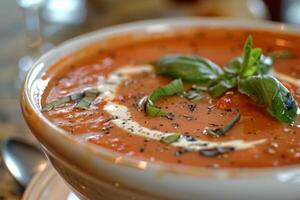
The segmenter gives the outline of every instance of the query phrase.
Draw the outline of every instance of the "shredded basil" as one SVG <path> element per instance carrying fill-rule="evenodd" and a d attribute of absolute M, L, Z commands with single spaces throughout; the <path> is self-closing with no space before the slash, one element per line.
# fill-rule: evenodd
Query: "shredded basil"
<path fill-rule="evenodd" d="M 146 105 L 146 114 L 150 116 L 159 117 L 167 117 L 170 113 L 158 107 L 157 107 L 152 103 L 148 102 Z"/>
<path fill-rule="evenodd" d="M 236 115 L 235 115 L 233 119 L 232 119 L 225 125 L 220 128 L 216 128 L 214 129 L 210 128 L 206 128 L 205 131 L 207 134 L 217 137 L 223 136 L 237 123 L 240 119 L 240 113 L 239 109 Z"/>
<path fill-rule="evenodd" d="M 67 103 L 71 102 L 72 99 L 71 99 L 69 95 L 68 97 L 66 97 L 59 99 L 54 100 L 51 102 L 43 106 L 41 111 L 44 112 L 48 112 L 59 106 L 63 105 Z"/>
<path fill-rule="evenodd" d="M 146 107 L 146 114 L 150 116 L 156 116 L 167 117 L 170 113 L 167 112 L 160 108 L 156 106 L 155 107 L 154 101 L 166 96 L 169 96 L 181 93 L 185 92 L 184 91 L 183 84 L 181 79 L 177 79 L 175 80 L 174 80 L 170 83 L 164 86 L 165 87 L 160 87 L 154 90 L 149 96 L 147 100 Z"/>
<path fill-rule="evenodd" d="M 154 101 L 162 97 L 167 96 L 176 95 L 174 94 L 182 93 L 184 91 L 183 84 L 181 79 L 175 79 L 170 83 L 162 87 L 157 88 L 150 94 L 149 99 L 149 100 Z"/>
<path fill-rule="evenodd" d="M 174 134 L 170 135 L 162 137 L 160 141 L 165 143 L 170 144 L 176 142 L 180 139 L 181 135 L 179 134 Z"/>
<path fill-rule="evenodd" d="M 74 101 L 78 103 L 74 106 L 77 108 L 79 108 L 88 109 L 88 108 L 92 101 L 94 101 L 97 96 L 99 95 L 99 91 L 95 89 L 91 89 L 80 93 L 75 93 L 63 98 L 54 100 L 51 102 L 43 106 L 41 111 L 44 112 L 48 112 L 54 109 L 55 108 L 65 104 Z"/>
<path fill-rule="evenodd" d="M 83 96 L 83 97 L 75 106 L 75 108 L 86 109 L 88 109 L 91 103 L 99 96 L 100 92 L 98 90 L 94 89 L 92 89 L 84 91 Z"/>

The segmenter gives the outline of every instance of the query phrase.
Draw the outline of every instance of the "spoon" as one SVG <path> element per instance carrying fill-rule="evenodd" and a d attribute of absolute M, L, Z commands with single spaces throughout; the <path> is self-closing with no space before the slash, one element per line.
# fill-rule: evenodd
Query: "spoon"
<path fill-rule="evenodd" d="M 4 162 L 10 172 L 20 185 L 25 188 L 36 173 L 41 171 L 45 169 L 47 162 L 44 155 L 41 150 L 33 145 L 18 139 L 14 138 L 8 138 L 4 140 L 2 147 L 2 153 Z"/>

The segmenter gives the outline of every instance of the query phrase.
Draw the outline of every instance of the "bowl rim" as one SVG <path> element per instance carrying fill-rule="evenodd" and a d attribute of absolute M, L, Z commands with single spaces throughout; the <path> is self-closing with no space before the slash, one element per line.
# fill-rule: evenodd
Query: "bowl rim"
<path fill-rule="evenodd" d="M 139 166 L 140 162 L 147 162 L 147 166 L 142 170 L 162 170 L 167 174 L 202 176 L 207 173 L 210 177 L 229 178 L 244 177 L 253 177 L 254 174 L 263 174 L 274 175 L 283 172 L 289 172 L 300 169 L 298 164 L 289 166 L 258 168 L 220 168 L 218 170 L 206 167 L 198 167 L 186 165 L 173 164 L 162 162 L 148 162 L 144 159 L 133 156 L 127 156 L 121 153 L 96 145 L 91 144 L 87 142 L 80 142 L 73 137 L 66 131 L 56 126 L 45 117 L 40 110 L 33 96 L 33 83 L 41 77 L 42 72 L 49 68 L 39 65 L 50 57 L 60 51 L 74 47 L 73 51 L 66 53 L 62 58 L 75 52 L 86 46 L 90 45 L 92 41 L 98 41 L 102 39 L 116 34 L 132 32 L 140 30 L 158 32 L 177 27 L 202 26 L 217 27 L 226 27 L 251 29 L 264 30 L 274 32 L 291 34 L 300 36 L 300 28 L 295 27 L 282 23 L 275 22 L 225 18 L 189 17 L 182 17 L 178 18 L 170 18 L 147 20 L 140 21 L 116 25 L 104 28 L 75 37 L 65 41 L 37 59 L 28 73 L 23 83 L 21 103 L 24 110 L 23 104 L 26 99 L 28 107 L 34 111 L 33 114 L 42 120 L 43 123 L 52 130 L 52 133 L 69 143 L 76 143 L 77 147 L 83 148 L 89 151 L 92 156 L 102 159 L 104 155 L 109 157 L 115 160 L 121 157 L 122 161 L 117 163 L 112 161 L 112 164 L 122 166 L 132 166 L 141 169 Z M 54 64 L 58 62 L 61 58 L 57 58 L 53 60 Z M 26 117 L 23 111 L 24 119 Z M 53 63 L 48 66 L 53 66 Z"/>

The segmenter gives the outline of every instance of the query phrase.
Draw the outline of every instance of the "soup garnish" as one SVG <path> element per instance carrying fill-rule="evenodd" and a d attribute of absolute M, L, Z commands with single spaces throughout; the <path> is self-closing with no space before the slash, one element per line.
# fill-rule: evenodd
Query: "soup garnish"
<path fill-rule="evenodd" d="M 266 108 L 267 112 L 280 121 L 291 124 L 297 116 L 297 107 L 296 102 L 290 93 L 275 77 L 270 74 L 272 64 L 271 57 L 269 58 L 262 55 L 262 50 L 259 48 L 252 49 L 252 38 L 250 35 L 245 42 L 243 56 L 232 60 L 225 68 L 223 73 L 221 68 L 207 59 L 202 57 L 187 55 L 177 55 L 165 56 L 155 63 L 155 69 L 157 74 L 166 75 L 188 81 L 204 87 L 214 99 L 215 98 L 219 97 L 229 90 L 238 87 L 238 91 L 248 96 L 259 105 Z M 280 56 L 275 57 L 280 59 Z"/>
<path fill-rule="evenodd" d="M 149 96 L 147 99 L 145 112 L 146 110 L 147 115 L 152 116 L 159 116 L 166 117 L 171 114 L 154 105 L 154 101 L 155 101 L 165 96 L 171 96 L 177 94 L 183 93 L 184 91 L 183 84 L 181 80 L 182 79 L 177 79 L 168 84 L 163 87 L 159 87 L 154 90 Z"/>
<path fill-rule="evenodd" d="M 47 104 L 42 107 L 42 112 L 47 112 L 55 108 L 56 107 L 72 102 L 72 101 L 76 103 L 76 104 L 74 108 L 88 109 L 90 105 L 99 95 L 100 94 L 98 90 L 96 89 L 89 89 L 82 92 L 73 94 L 63 98 L 54 100 L 51 102 Z"/>
<path fill-rule="evenodd" d="M 212 128 L 205 128 L 203 132 L 206 134 L 211 135 L 217 137 L 223 136 L 237 123 L 240 119 L 240 112 L 241 111 L 237 110 L 237 114 L 234 116 L 232 120 L 231 120 L 225 125 L 221 127 L 217 127 L 219 126 Z"/>

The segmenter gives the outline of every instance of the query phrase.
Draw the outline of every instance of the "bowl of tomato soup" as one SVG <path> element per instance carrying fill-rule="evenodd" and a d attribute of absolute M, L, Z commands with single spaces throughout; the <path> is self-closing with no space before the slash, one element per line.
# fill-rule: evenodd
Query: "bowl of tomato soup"
<path fill-rule="evenodd" d="M 300 91 L 299 79 L 300 75 L 300 38 L 299 29 L 276 23 L 232 20 L 197 18 L 180 18 L 137 22 L 107 28 L 72 39 L 56 47 L 38 60 L 28 74 L 23 87 L 21 103 L 24 117 L 32 132 L 39 141 L 53 166 L 74 192 L 82 199 L 163 200 L 270 199 L 297 199 L 300 195 L 300 119 L 299 115 Z"/>

